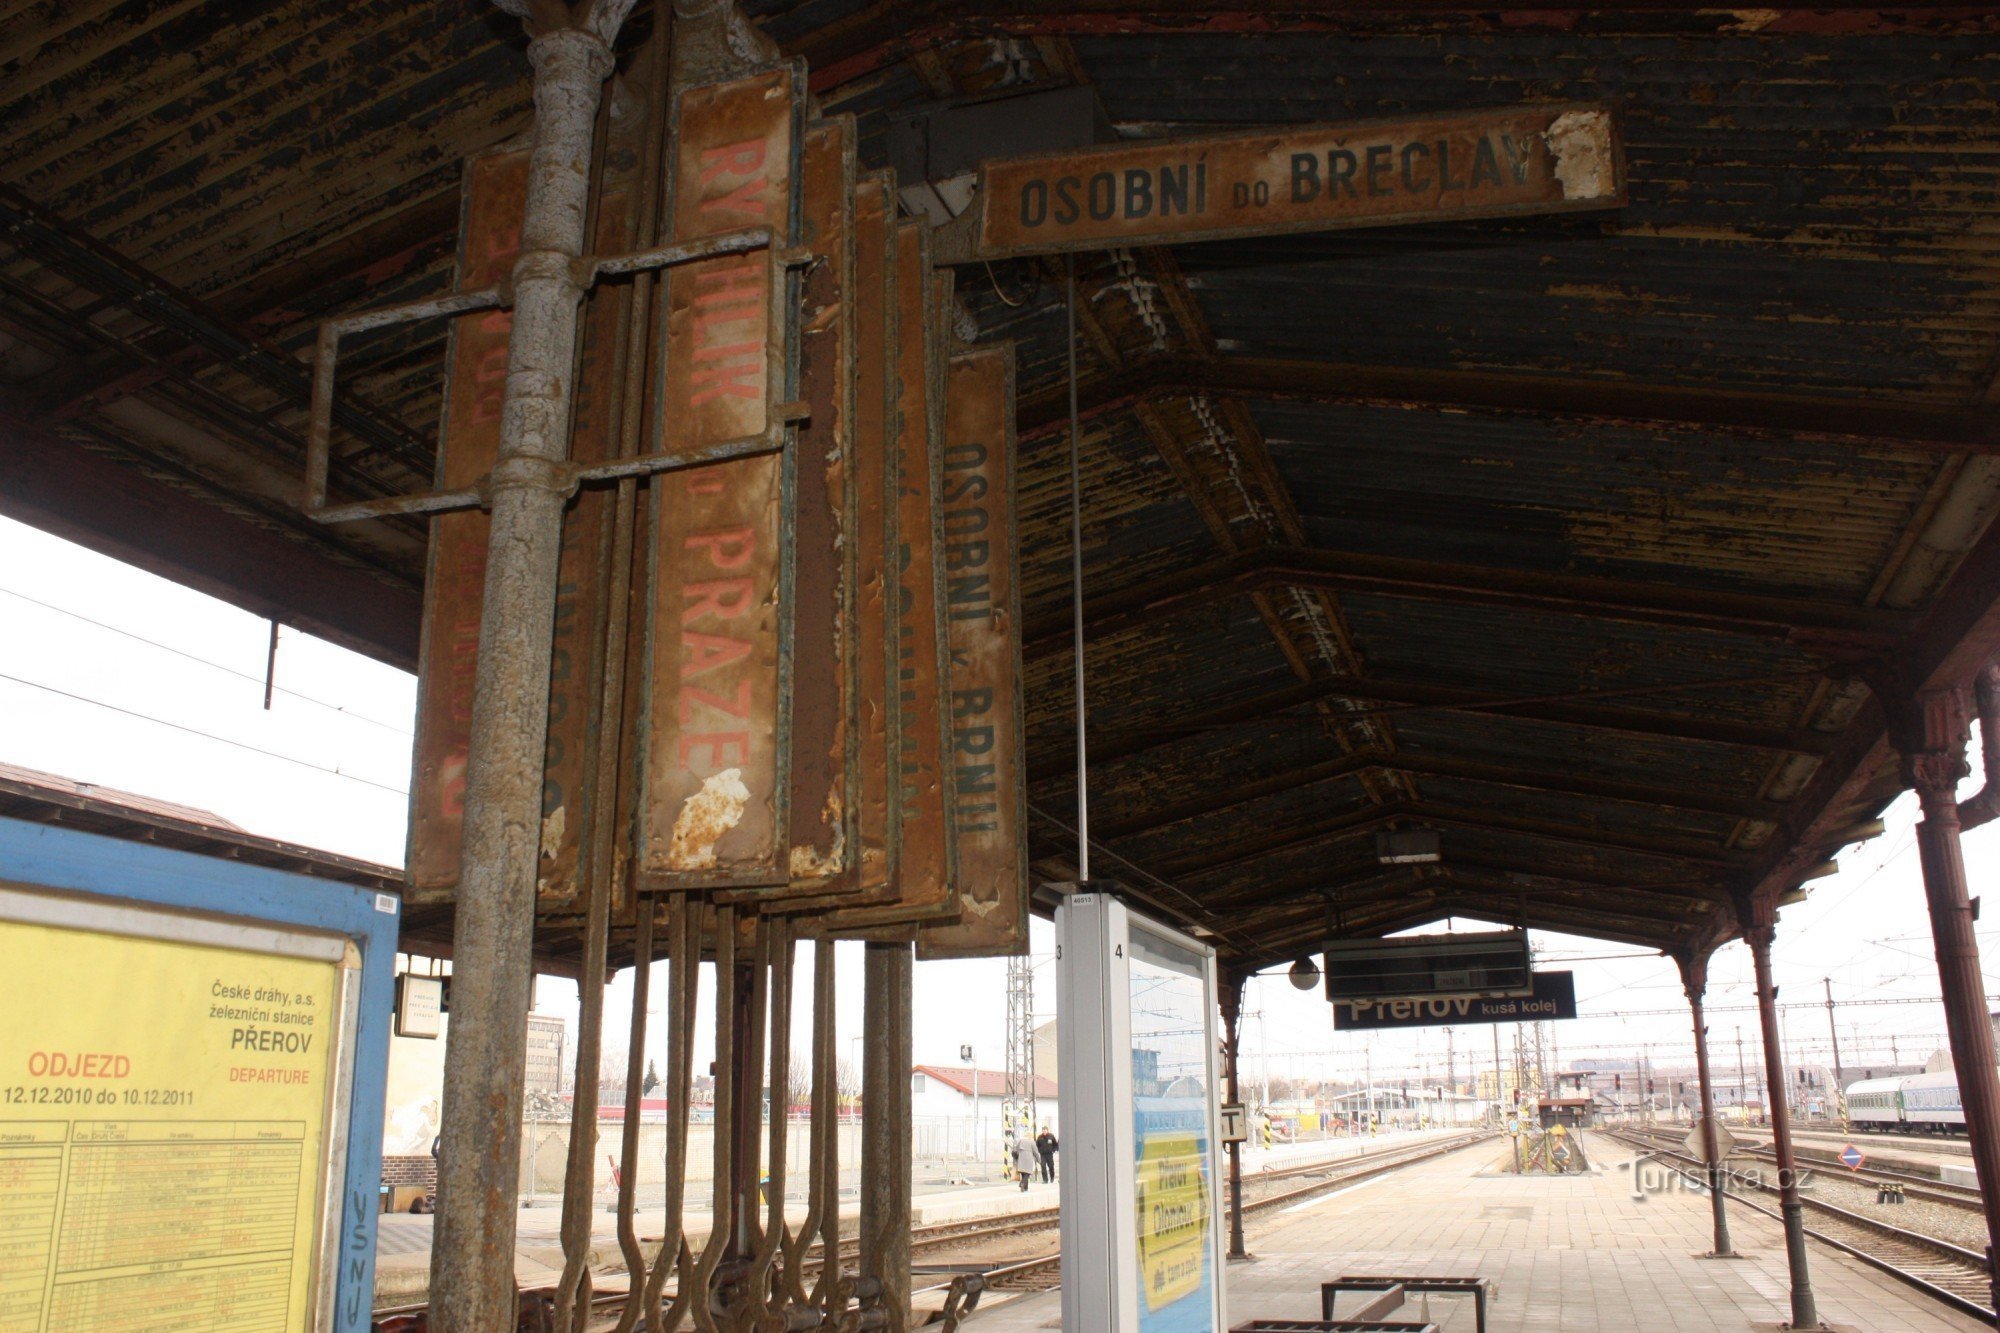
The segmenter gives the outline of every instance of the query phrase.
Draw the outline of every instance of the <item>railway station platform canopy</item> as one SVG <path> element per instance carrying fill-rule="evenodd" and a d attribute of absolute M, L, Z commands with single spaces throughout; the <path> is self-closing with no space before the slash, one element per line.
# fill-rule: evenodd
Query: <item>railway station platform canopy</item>
<path fill-rule="evenodd" d="M 1240 969 L 1304 954 L 1329 930 L 1368 936 L 1462 915 L 1697 953 L 1742 931 L 1744 909 L 1803 884 L 1904 787 L 1889 733 L 1898 697 L 1972 681 L 2000 630 L 2000 422 L 2000 154 L 1992 130 L 2000 19 L 1973 7 L 1855 5 L 1263 3 L 1259 0 L 755 0 L 747 19 L 808 66 L 822 109 L 858 116 L 863 166 L 889 165 L 921 112 L 1080 86 L 1107 136 L 1142 139 L 1541 103 L 1608 103 L 1617 115 L 1629 198 L 1616 209 L 1096 251 L 1075 256 L 1092 830 L 1106 872 L 1155 913 L 1207 937 Z M 414 517 L 321 528 L 298 515 L 313 325 L 333 312 L 438 293 L 451 284 L 462 159 L 523 133 L 532 117 L 520 24 L 481 5 L 380 0 L 243 4 L 89 2 L 0 12 L 0 510 L 395 664 L 416 667 L 427 528 Z M 1017 340 L 1033 851 L 1043 878 L 1074 879 L 1065 260 L 1042 256 L 960 266 L 958 292 L 979 336 Z M 444 329 L 432 322 L 352 346 L 334 494 L 353 500 L 427 488 L 439 416 Z M 1436 829 L 1436 863 L 1383 865 L 1377 832 Z M 905 201 L 950 210 L 954 183 L 941 175 Z M 621 41 L 638 42 L 653 20 L 642 4 Z"/>

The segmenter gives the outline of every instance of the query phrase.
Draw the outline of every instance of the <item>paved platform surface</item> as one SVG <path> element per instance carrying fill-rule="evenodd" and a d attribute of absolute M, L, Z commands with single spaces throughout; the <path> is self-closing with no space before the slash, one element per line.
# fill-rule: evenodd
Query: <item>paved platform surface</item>
<path fill-rule="evenodd" d="M 1035 1211 L 1059 1206 L 1058 1185 L 1034 1181 L 1025 1193 L 1015 1184 L 996 1181 L 952 1185 L 921 1181 L 914 1186 L 912 1209 L 914 1226 Z M 376 1305 L 381 1306 L 422 1301 L 428 1286 L 429 1253 L 434 1233 L 433 1215 L 384 1214 L 378 1220 Z M 1462 1131 L 1424 1130 L 1280 1143 L 1267 1150 L 1255 1146 L 1245 1155 L 1245 1172 L 1249 1175 L 1351 1156 Z M 535 1206 L 522 1209 L 517 1222 L 516 1277 L 523 1289 L 554 1284 L 562 1269 L 559 1199 L 544 1194 Z M 616 1196 L 607 1184 L 592 1211 L 593 1268 L 620 1262 L 611 1202 Z M 683 1221 L 693 1241 L 705 1237 L 710 1229 L 709 1186 L 702 1184 L 693 1191 Z M 634 1216 L 641 1237 L 658 1237 L 664 1230 L 664 1206 L 641 1203 Z M 842 1189 L 841 1215 L 852 1223 L 859 1213 L 858 1187 Z M 787 1205 L 788 1217 L 802 1219 L 806 1202 L 795 1192 Z"/>
<path fill-rule="evenodd" d="M 1776 1222 L 1738 1208 L 1731 1215 L 1732 1233 L 1745 1258 L 1721 1261 L 1696 1258 L 1710 1245 L 1708 1199 L 1687 1190 L 1633 1199 L 1629 1172 L 1618 1167 L 1632 1152 L 1599 1134 L 1585 1141 L 1599 1174 L 1556 1178 L 1482 1174 L 1499 1155 L 1491 1146 L 1465 1150 L 1248 1222 L 1248 1242 L 1255 1261 L 1228 1266 L 1228 1318 L 1318 1318 L 1318 1283 L 1344 1272 L 1484 1276 L 1498 1284 L 1499 1298 L 1488 1311 L 1492 1333 L 1616 1330 L 1668 1333 L 1774 1329 L 1790 1316 L 1782 1233 Z M 1986 1327 L 1939 1307 L 1878 1272 L 1814 1242 L 1809 1257 L 1822 1320 L 1846 1333 L 1930 1333 Z M 1045 1293 L 977 1313 L 967 1333 L 995 1333 L 1060 1327 L 1060 1293 Z M 1429 1313 L 1446 1333 L 1471 1333 L 1471 1302 L 1432 1298 Z"/>

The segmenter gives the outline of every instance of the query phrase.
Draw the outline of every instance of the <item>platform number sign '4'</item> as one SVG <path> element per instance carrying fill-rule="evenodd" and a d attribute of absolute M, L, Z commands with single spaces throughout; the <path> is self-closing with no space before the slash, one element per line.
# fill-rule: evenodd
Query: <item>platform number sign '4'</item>
<path fill-rule="evenodd" d="M 1865 1159 L 1863 1153 L 1856 1147 L 1850 1144 L 1844 1147 L 1839 1154 L 1840 1160 L 1851 1170 L 1858 1170 Z"/>

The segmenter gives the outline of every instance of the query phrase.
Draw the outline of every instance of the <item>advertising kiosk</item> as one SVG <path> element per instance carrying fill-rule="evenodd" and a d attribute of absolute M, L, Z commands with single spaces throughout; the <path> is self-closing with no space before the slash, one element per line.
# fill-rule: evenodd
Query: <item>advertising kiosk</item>
<path fill-rule="evenodd" d="M 1212 1333 L 1225 1327 L 1221 1238 L 1215 961 L 1207 945 L 1132 912 L 1107 892 L 1068 896 L 1057 910 L 1060 1089 L 1064 1164 L 1061 1183 L 1063 1327 L 1119 1333 Z"/>
<path fill-rule="evenodd" d="M 0 1328 L 47 1332 L 124 1327 L 255 1328 L 297 1333 L 363 1333 L 370 1325 L 386 1061 L 400 902 L 394 896 L 292 874 L 38 824 L 0 823 L 0 1180 Z"/>

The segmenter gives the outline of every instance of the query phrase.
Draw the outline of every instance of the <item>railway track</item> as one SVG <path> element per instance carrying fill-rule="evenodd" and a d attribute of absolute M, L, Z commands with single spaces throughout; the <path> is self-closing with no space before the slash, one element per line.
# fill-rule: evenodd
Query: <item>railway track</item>
<path fill-rule="evenodd" d="M 1442 1150 L 1437 1143 L 1385 1149 L 1348 1158 L 1323 1161 L 1247 1177 L 1245 1212 L 1254 1212 L 1274 1202 L 1300 1198 L 1319 1189 L 1376 1173 L 1372 1168 L 1406 1164 Z M 978 1219 L 921 1227 L 912 1230 L 912 1253 L 943 1248 L 955 1248 L 967 1243 L 1053 1227 L 1059 1223 L 1059 1209 L 1051 1208 L 1006 1217 Z M 1305 1178 L 1318 1182 L 1275 1195 L 1249 1196 L 1249 1190 Z M 1484 1135 L 1456 1135 L 1447 1151 L 1468 1145 Z M 842 1256 L 850 1255 L 849 1242 L 842 1240 Z"/>
<path fill-rule="evenodd" d="M 1984 1255 L 1940 1239 L 1915 1232 L 1807 1196 L 1801 1199 L 1807 1220 L 1806 1234 L 1903 1282 L 1954 1309 L 1989 1322 L 1994 1320 L 1989 1273 Z M 1664 1161 L 1698 1184 L 1705 1183 L 1705 1166 L 1691 1155 L 1662 1146 L 1656 1135 L 1622 1129 L 1599 1132 L 1645 1151 L 1656 1160 Z M 1745 1178 L 1732 1172 L 1728 1178 L 1729 1196 L 1742 1205 L 1782 1222 L 1779 1210 L 1760 1203 L 1744 1194 Z M 1777 1194 L 1776 1185 L 1757 1181 L 1754 1186 L 1763 1193 Z"/>
<path fill-rule="evenodd" d="M 1813 1150 L 1817 1155 L 1810 1158 L 1800 1157 L 1800 1165 L 1827 1169 L 1841 1178 L 1902 1186 L 1907 1196 L 1976 1212 L 1982 1210 L 1982 1195 L 1977 1188 L 1948 1184 L 1934 1178 L 1913 1173 L 1869 1166 L 1850 1168 L 1839 1162 L 1835 1154 Z M 1642 1127 L 1629 1127 L 1625 1132 L 1646 1136 L 1658 1145 L 1681 1145 L 1684 1136 L 1668 1131 Z M 1739 1144 L 1730 1154 L 1776 1164 L 1776 1151 L 1768 1146 Z"/>
<path fill-rule="evenodd" d="M 1390 1150 L 1260 1175 L 1264 1182 L 1316 1176 L 1311 1183 L 1252 1199 L 1246 1194 L 1243 1210 L 1246 1216 L 1291 1204 L 1334 1188 L 1352 1185 L 1449 1152 L 1454 1152 L 1493 1137 L 1489 1132 L 1474 1132 L 1440 1142 Z M 1051 1254 L 994 1266 L 972 1274 L 958 1273 L 950 1280 L 915 1289 L 911 1294 L 950 1297 L 954 1293 L 968 1293 L 975 1297 L 981 1291 L 1030 1292 L 1052 1290 L 1060 1285 L 1060 1251 Z M 960 1308 L 968 1314 L 977 1300 Z"/>
<path fill-rule="evenodd" d="M 1294 1202 L 1329 1189 L 1352 1184 L 1488 1139 L 1491 1134 L 1478 1131 L 1438 1142 L 1398 1147 L 1261 1174 L 1246 1179 L 1245 1215 Z M 1001 1217 L 989 1217 L 933 1224 L 911 1229 L 911 1255 L 936 1253 L 1057 1227 L 1060 1209 L 1048 1208 Z M 1029 1292 L 1054 1289 L 1060 1280 L 1060 1252 L 952 1274 L 951 1280 L 916 1289 L 912 1295 L 947 1293 L 955 1285 L 970 1289 L 969 1277 L 977 1277 L 979 1292 Z M 389 1330 L 417 1329 L 426 1307 L 419 1304 L 374 1311 L 376 1325 Z M 623 1305 L 624 1295 L 620 1292 L 597 1296 L 591 1303 L 595 1314 L 613 1313 Z M 1251 1198 L 1248 1187 L 1269 1185 L 1307 1179 L 1303 1185 Z M 858 1257 L 858 1238 L 843 1236 L 838 1251 L 842 1262 Z M 816 1247 L 805 1263 L 805 1277 L 814 1275 L 823 1261 Z"/>

